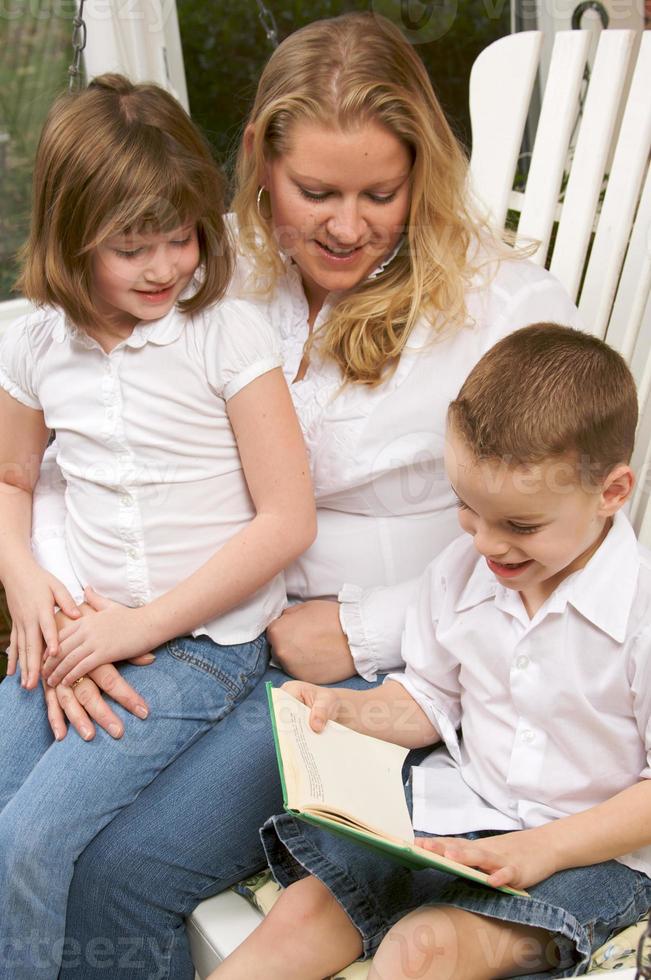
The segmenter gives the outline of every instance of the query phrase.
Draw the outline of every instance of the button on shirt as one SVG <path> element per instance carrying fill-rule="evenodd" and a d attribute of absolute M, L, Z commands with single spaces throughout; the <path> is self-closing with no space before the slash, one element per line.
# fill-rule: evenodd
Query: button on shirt
<path fill-rule="evenodd" d="M 651 774 L 651 554 L 640 546 L 626 517 L 619 512 L 606 538 L 585 568 L 567 577 L 530 620 L 518 592 L 502 586 L 476 552 L 468 534 L 454 541 L 425 572 L 417 602 L 409 608 L 403 640 L 404 674 L 389 675 L 405 686 L 440 733 L 445 744 L 414 770 L 414 828 L 438 834 L 527 828 L 593 807 Z M 651 846 L 620 858 L 621 862 L 651 874 L 651 850 Z"/>
<path fill-rule="evenodd" d="M 130 337 L 107 354 L 88 335 L 67 325 L 61 312 L 49 308 L 31 313 L 4 332 L 0 344 L 0 385 L 25 406 L 42 410 L 47 426 L 57 431 L 57 461 L 65 482 L 65 538 L 55 531 L 55 540 L 65 544 L 75 578 L 127 606 L 144 605 L 193 573 L 255 515 L 226 408 L 227 401 L 254 379 L 282 364 L 276 336 L 258 309 L 243 301 L 227 300 L 192 317 L 173 310 L 161 320 L 137 325 Z M 284 579 L 279 575 L 236 608 L 196 630 L 223 644 L 254 639 L 285 606 Z M 39 494 L 50 492 L 47 482 Z"/>

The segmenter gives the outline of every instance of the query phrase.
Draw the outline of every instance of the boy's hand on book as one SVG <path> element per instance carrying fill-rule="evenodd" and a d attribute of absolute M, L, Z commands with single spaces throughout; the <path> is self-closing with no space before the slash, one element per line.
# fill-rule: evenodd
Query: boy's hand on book
<path fill-rule="evenodd" d="M 310 708 L 309 724 L 314 732 L 322 732 L 328 720 L 337 720 L 338 711 L 341 701 L 338 691 L 301 681 L 291 681 L 282 685 L 283 689 Z"/>
<path fill-rule="evenodd" d="M 49 687 L 55 687 L 61 683 L 70 686 L 100 665 L 139 657 L 150 652 L 148 617 L 142 608 L 129 608 L 100 596 L 88 587 L 85 591 L 86 601 L 96 610 L 96 615 L 83 617 L 80 621 L 68 625 L 59 635 L 60 647 L 59 655 L 47 658 L 43 668 L 43 675 Z"/>
<path fill-rule="evenodd" d="M 549 849 L 541 840 L 538 833 L 538 828 L 470 840 L 459 838 L 415 838 L 416 845 L 454 861 L 483 871 L 489 875 L 489 883 L 494 886 L 506 885 L 518 889 L 525 889 L 547 878 L 557 870 Z"/>
<path fill-rule="evenodd" d="M 11 577 L 4 582 L 8 608 L 12 622 L 8 655 L 7 675 L 13 675 L 19 665 L 22 687 L 33 689 L 38 686 L 44 650 L 58 652 L 58 632 L 55 621 L 54 606 L 59 605 L 72 620 L 80 616 L 78 608 L 65 586 L 54 576 L 42 569 L 32 558 L 14 566 Z"/>

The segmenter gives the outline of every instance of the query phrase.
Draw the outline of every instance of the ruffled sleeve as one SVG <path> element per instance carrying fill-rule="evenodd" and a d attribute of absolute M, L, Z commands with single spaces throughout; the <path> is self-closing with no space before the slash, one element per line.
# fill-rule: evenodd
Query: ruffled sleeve
<path fill-rule="evenodd" d="M 408 605 L 416 598 L 420 579 L 416 577 L 396 585 L 364 589 L 353 584 L 345 584 L 338 595 L 340 624 L 347 637 L 357 673 L 369 681 L 375 681 L 378 673 L 399 669 L 403 666 L 401 651 L 401 640 Z"/>
<path fill-rule="evenodd" d="M 205 363 L 207 380 L 215 392 L 227 401 L 255 379 L 282 365 L 279 341 L 271 325 L 256 304 L 238 300 L 226 300 L 205 312 L 206 326 Z"/>
<path fill-rule="evenodd" d="M 33 313 L 15 322 L 0 336 L 0 386 L 16 400 L 27 407 L 38 410 L 41 406 L 36 389 L 35 364 L 30 335 L 30 324 L 33 318 Z"/>

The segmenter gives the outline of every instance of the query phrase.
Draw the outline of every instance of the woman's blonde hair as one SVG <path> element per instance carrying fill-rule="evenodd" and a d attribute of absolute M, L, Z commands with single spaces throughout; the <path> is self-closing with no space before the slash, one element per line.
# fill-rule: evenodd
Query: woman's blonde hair
<path fill-rule="evenodd" d="M 109 74 L 97 77 L 85 91 L 61 96 L 51 107 L 38 144 L 33 179 L 33 199 L 30 236 L 22 252 L 22 272 L 16 286 L 34 303 L 58 305 L 77 327 L 92 327 L 97 321 L 92 294 L 92 250 L 114 235 L 130 231 L 167 232 L 196 221 L 203 275 L 195 295 L 178 303 L 183 312 L 195 313 L 218 299 L 226 288 L 232 271 L 232 252 L 223 217 L 223 178 L 208 146 L 179 103 L 164 90 L 152 84 L 133 84 L 121 75 Z"/>
<path fill-rule="evenodd" d="M 480 234 L 480 223 L 470 212 L 467 202 L 467 160 L 444 115 L 422 62 L 394 25 L 374 13 L 355 13 L 316 22 L 289 36 L 272 55 L 262 74 L 248 122 L 252 127 L 252 145 L 241 146 L 237 166 L 237 187 L 234 203 L 243 248 L 254 255 L 257 270 L 271 287 L 283 268 L 270 217 L 263 213 L 256 200 L 265 163 L 289 152 L 294 124 L 303 120 L 345 130 L 369 122 L 380 123 L 407 147 L 413 161 L 410 179 L 410 212 L 405 236 L 397 256 L 380 276 L 364 282 L 341 296 L 314 342 L 321 353 L 337 362 L 345 380 L 375 386 L 393 370 L 419 315 L 444 313 L 446 324 L 460 324 L 465 318 L 464 294 L 471 272 L 467 258 L 471 241 Z"/>

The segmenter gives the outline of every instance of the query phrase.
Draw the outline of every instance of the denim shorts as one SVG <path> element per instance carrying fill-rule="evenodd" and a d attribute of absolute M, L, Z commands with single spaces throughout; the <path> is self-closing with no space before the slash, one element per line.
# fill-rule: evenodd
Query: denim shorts
<path fill-rule="evenodd" d="M 612 935 L 637 921 L 651 907 L 651 878 L 614 860 L 594 865 L 561 871 L 528 889 L 530 898 L 514 896 L 432 869 L 410 870 L 370 849 L 301 821 L 286 813 L 269 819 L 260 832 L 270 867 L 277 882 L 284 888 L 311 873 L 325 884 L 348 915 L 363 939 L 363 960 L 372 957 L 390 928 L 414 909 L 429 905 L 447 905 L 506 922 L 538 927 L 552 934 L 558 951 L 559 965 L 554 971 L 527 975 L 530 979 L 579 975 L 587 970 L 592 953 Z M 493 833 L 487 831 L 460 835 L 473 839 Z M 435 836 L 419 832 L 419 836 Z"/>

